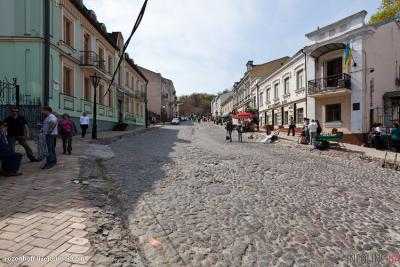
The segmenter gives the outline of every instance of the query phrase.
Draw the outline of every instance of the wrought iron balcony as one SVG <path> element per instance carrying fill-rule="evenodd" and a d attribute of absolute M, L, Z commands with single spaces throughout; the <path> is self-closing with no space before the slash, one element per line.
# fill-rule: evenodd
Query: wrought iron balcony
<path fill-rule="evenodd" d="M 97 54 L 93 51 L 81 51 L 81 57 L 80 55 L 81 65 L 84 66 L 92 66 L 97 68 L 103 71 L 105 71 L 105 61 L 102 57 L 101 59 L 98 54 Z"/>
<path fill-rule="evenodd" d="M 343 73 L 342 74 L 330 76 L 320 79 L 312 80 L 308 82 L 308 91 L 309 95 L 312 95 L 326 92 L 335 91 L 342 89 L 347 89 L 351 90 L 351 77 L 349 74 Z"/>

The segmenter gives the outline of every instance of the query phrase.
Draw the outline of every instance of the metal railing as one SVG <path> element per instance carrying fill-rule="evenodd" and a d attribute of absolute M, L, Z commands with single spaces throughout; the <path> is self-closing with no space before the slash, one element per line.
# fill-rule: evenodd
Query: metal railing
<path fill-rule="evenodd" d="M 105 68 L 105 60 L 98 55 L 98 54 L 93 51 L 80 51 L 80 57 L 81 65 L 84 66 L 93 66 L 102 70 L 102 71 L 106 71 Z"/>
<path fill-rule="evenodd" d="M 351 77 L 349 74 L 344 73 L 340 74 L 326 77 L 319 79 L 308 81 L 308 91 L 309 95 L 331 91 L 334 91 L 339 89 L 343 89 L 343 88 L 351 90 Z"/>

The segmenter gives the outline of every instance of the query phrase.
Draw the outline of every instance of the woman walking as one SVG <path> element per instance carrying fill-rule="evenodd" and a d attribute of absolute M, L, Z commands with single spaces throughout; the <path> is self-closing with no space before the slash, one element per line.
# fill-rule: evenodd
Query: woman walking
<path fill-rule="evenodd" d="M 80 118 L 81 135 L 82 138 L 85 138 L 86 133 L 89 126 L 89 121 L 90 121 L 89 117 L 86 112 L 83 112 L 82 116 Z"/>
<path fill-rule="evenodd" d="M 59 124 L 60 135 L 62 139 L 63 145 L 63 154 L 67 154 L 67 151 L 70 156 L 72 152 L 72 138 L 75 134 L 76 132 L 76 128 L 74 122 L 69 118 L 71 117 L 67 114 L 62 115 L 62 119 Z"/>

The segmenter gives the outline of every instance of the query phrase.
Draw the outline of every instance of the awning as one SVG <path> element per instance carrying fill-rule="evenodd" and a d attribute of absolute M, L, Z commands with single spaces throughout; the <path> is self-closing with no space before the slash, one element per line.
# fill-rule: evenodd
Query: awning
<path fill-rule="evenodd" d="M 253 113 L 245 112 L 240 112 L 233 115 L 234 118 L 245 120 L 243 119 L 249 119 L 253 118 L 254 114 L 253 116 Z"/>
<path fill-rule="evenodd" d="M 311 51 L 311 56 L 315 58 L 318 58 L 323 55 L 332 51 L 343 49 L 347 46 L 346 45 L 342 43 L 331 43 L 319 47 L 312 52 Z"/>

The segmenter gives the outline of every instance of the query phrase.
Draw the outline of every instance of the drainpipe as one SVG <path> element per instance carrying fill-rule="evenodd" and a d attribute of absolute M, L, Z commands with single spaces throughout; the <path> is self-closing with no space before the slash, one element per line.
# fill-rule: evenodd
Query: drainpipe
<path fill-rule="evenodd" d="M 305 115 L 307 119 L 308 115 L 308 87 L 307 70 L 307 56 L 304 50 L 304 48 L 300 51 L 303 53 L 305 60 L 305 72 L 304 70 L 305 76 L 305 100 L 306 98 L 305 105 Z M 295 118 L 294 118 L 295 120 L 297 119 Z"/>
<path fill-rule="evenodd" d="M 148 80 L 146 83 L 146 88 L 145 103 L 145 128 L 148 128 L 149 126 L 149 121 L 148 106 L 148 99 L 147 95 L 148 87 L 147 89 L 148 84 Z"/>
<path fill-rule="evenodd" d="M 50 1 L 52 0 L 45 0 L 43 1 L 44 15 L 44 77 L 43 84 L 44 82 L 43 93 L 43 102 L 44 106 L 48 106 L 49 105 L 49 101 L 50 79 Z"/>

